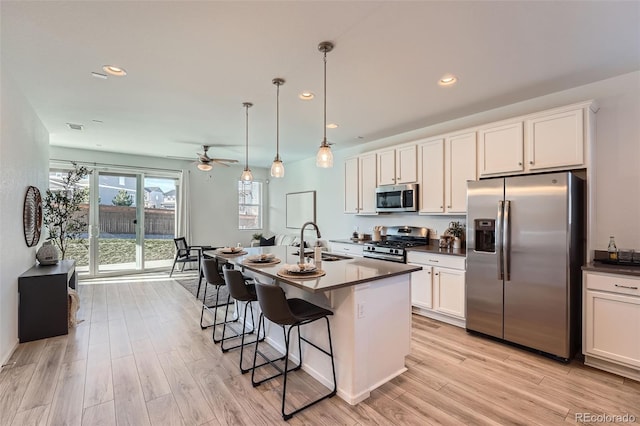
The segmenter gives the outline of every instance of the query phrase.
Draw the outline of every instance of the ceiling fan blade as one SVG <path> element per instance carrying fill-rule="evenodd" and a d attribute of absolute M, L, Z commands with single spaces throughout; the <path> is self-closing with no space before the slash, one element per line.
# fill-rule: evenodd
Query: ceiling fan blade
<path fill-rule="evenodd" d="M 211 161 L 220 162 L 238 163 L 238 160 L 232 159 L 214 158 L 212 158 Z"/>

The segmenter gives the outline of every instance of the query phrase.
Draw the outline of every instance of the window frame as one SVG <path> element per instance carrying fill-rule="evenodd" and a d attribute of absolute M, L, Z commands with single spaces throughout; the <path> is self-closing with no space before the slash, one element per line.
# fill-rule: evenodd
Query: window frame
<path fill-rule="evenodd" d="M 238 180 L 238 187 L 237 185 L 238 193 L 238 230 L 243 231 L 252 231 L 263 230 L 264 214 L 264 182 L 255 180 L 250 183 L 252 192 L 254 189 L 254 185 L 256 185 L 259 192 L 258 203 L 252 203 L 242 202 L 243 196 L 243 187 L 248 184 L 242 180 Z M 258 215 L 256 227 L 245 227 L 241 226 L 242 220 L 241 211 L 243 207 L 258 207 Z"/>

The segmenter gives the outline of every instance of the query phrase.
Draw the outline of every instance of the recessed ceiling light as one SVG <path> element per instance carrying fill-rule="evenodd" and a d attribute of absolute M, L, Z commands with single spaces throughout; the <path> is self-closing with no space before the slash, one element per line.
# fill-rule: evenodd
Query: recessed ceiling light
<path fill-rule="evenodd" d="M 330 123 L 325 126 L 330 129 L 334 129 L 339 127 L 339 125 L 334 123 Z"/>
<path fill-rule="evenodd" d="M 105 74 L 104 74 L 96 72 L 92 72 L 91 75 L 96 78 L 105 79 L 106 79 L 109 77 Z"/>
<path fill-rule="evenodd" d="M 127 75 L 127 72 L 122 68 L 116 66 L 110 65 L 105 65 L 101 68 L 108 74 L 115 76 L 123 76 Z"/>
<path fill-rule="evenodd" d="M 66 123 L 66 124 L 70 129 L 75 130 L 83 130 L 83 125 L 79 124 L 70 123 Z"/>
<path fill-rule="evenodd" d="M 454 75 L 450 74 L 445 74 L 438 82 L 438 84 L 442 86 L 446 86 L 451 85 L 457 82 L 457 79 Z"/>
<path fill-rule="evenodd" d="M 310 100 L 314 98 L 315 96 L 312 92 L 304 91 L 306 92 L 302 92 L 299 94 L 299 98 L 303 100 Z"/>

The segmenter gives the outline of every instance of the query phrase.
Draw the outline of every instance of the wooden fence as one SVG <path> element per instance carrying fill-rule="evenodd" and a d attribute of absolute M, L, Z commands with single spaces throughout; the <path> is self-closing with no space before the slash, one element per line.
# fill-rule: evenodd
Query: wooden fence
<path fill-rule="evenodd" d="M 118 234 L 135 234 L 136 207 L 99 205 L 99 228 L 101 233 Z M 145 235 L 175 235 L 175 210 L 151 208 L 144 208 L 145 224 Z M 84 214 L 88 213 L 88 206 L 82 208 Z"/>

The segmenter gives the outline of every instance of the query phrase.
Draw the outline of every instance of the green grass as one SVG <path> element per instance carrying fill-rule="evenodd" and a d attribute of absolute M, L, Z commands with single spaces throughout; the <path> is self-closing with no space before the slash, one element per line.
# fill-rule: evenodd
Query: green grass
<path fill-rule="evenodd" d="M 135 240 L 129 239 L 104 239 L 99 241 L 99 264 L 103 265 L 112 264 L 135 262 Z M 158 239 L 156 240 L 145 240 L 144 244 L 145 254 L 145 261 L 172 259 L 175 255 L 175 246 L 172 239 L 166 240 Z M 80 239 L 76 240 L 70 240 L 65 258 L 75 260 L 77 266 L 87 266 L 89 262 L 88 239 Z"/>

